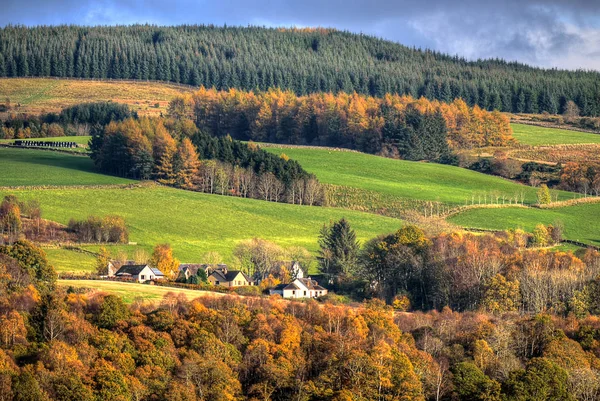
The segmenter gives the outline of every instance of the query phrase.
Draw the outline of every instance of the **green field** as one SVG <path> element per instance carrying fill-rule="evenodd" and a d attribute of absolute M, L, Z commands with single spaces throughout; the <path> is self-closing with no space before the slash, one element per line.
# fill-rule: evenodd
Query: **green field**
<path fill-rule="evenodd" d="M 544 145 L 577 144 L 592 144 L 590 143 L 600 144 L 600 134 L 588 133 L 563 129 L 548 128 L 523 124 L 513 124 L 511 126 L 513 130 L 515 139 L 520 143 L 527 145 L 537 146 Z"/>
<path fill-rule="evenodd" d="M 87 146 L 92 136 L 64 136 L 62 137 L 58 137 L 36 138 L 25 138 L 22 140 L 38 140 L 48 142 L 74 142 L 78 144 Z M 13 143 L 15 139 L 0 139 L 0 143 Z"/>
<path fill-rule="evenodd" d="M 316 175 L 320 181 L 324 183 L 354 187 L 403 198 L 442 202 L 457 205 L 464 205 L 466 200 L 471 201 L 471 196 L 494 191 L 511 197 L 523 191 L 526 203 L 534 203 L 536 199 L 536 189 L 500 178 L 457 167 L 432 163 L 397 160 L 355 152 L 296 147 L 284 148 L 265 146 L 265 150 L 277 154 L 284 153 L 292 159 L 297 160 L 307 171 Z M 570 199 L 569 193 L 561 193 L 559 199 Z"/>
<path fill-rule="evenodd" d="M 58 284 L 63 287 L 82 288 L 87 288 L 112 294 L 121 296 L 125 303 L 131 303 L 137 299 L 154 302 L 162 299 L 164 295 L 170 292 L 178 294 L 183 294 L 190 300 L 200 297 L 207 296 L 224 296 L 225 294 L 216 292 L 163 287 L 144 284 L 93 280 L 59 280 Z"/>
<path fill-rule="evenodd" d="M 52 185 L 56 186 L 69 185 L 91 185 L 124 184 L 136 182 L 127 179 L 99 174 L 94 171 L 93 163 L 90 158 L 45 150 L 39 150 L 0 148 L 0 186 L 35 186 Z"/>
<path fill-rule="evenodd" d="M 145 187 L 129 189 L 84 189 L 15 190 L 10 192 L 22 199 L 36 199 L 40 201 L 45 218 L 65 224 L 72 218 L 82 219 L 90 215 L 102 216 L 112 214 L 123 216 L 130 230 L 130 240 L 149 251 L 156 244 L 166 242 L 171 244 L 177 257 L 186 262 L 198 261 L 203 254 L 209 251 L 217 251 L 227 260 L 231 260 L 231 251 L 240 240 L 260 237 L 274 241 L 283 246 L 297 245 L 316 251 L 318 232 L 322 225 L 332 219 L 347 218 L 356 230 L 358 238 L 364 241 L 379 234 L 389 232 L 399 228 L 401 221 L 372 214 L 330 208 L 302 206 L 199 193 L 163 187 Z M 7 191 L 0 191 L 1 196 L 7 195 Z"/>
<path fill-rule="evenodd" d="M 560 208 L 548 209 L 522 209 L 518 208 L 500 209 L 476 209 L 463 212 L 450 218 L 451 222 L 462 226 L 474 228 L 496 229 L 501 230 L 511 228 L 521 228 L 530 232 L 540 223 L 547 224 L 552 224 L 559 220 L 565 227 L 564 237 L 571 240 L 600 245 L 600 204 L 585 204 Z"/>
<path fill-rule="evenodd" d="M 48 248 L 50 249 L 44 249 L 48 259 L 55 268 L 55 269 L 59 274 L 64 272 L 82 274 L 87 273 L 91 273 L 95 271 L 96 258 L 94 256 L 84 253 L 63 249 Z"/>

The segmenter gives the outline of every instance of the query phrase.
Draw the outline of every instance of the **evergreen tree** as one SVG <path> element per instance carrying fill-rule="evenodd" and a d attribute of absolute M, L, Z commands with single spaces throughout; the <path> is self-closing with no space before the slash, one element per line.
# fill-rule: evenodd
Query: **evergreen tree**
<path fill-rule="evenodd" d="M 340 279 L 356 270 L 358 259 L 358 253 L 360 248 L 354 230 L 352 230 L 349 223 L 346 219 L 342 218 L 341 220 L 323 226 L 319 236 L 319 245 L 320 247 L 318 259 L 320 267 L 320 271 L 327 276 L 329 280 Z"/>

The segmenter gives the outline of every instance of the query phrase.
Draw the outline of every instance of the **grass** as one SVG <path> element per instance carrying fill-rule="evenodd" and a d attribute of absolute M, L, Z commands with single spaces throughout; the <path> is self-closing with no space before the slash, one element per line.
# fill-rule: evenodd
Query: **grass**
<path fill-rule="evenodd" d="M 52 185 L 56 186 L 71 185 L 100 185 L 133 183 L 134 181 L 122 178 L 99 174 L 94 171 L 93 163 L 90 158 L 45 150 L 39 150 L 4 148 L 0 148 L 0 186 L 37 186 Z"/>
<path fill-rule="evenodd" d="M 545 145 L 576 144 L 592 144 L 590 143 L 600 144 L 600 134 L 595 134 L 563 129 L 549 128 L 524 124 L 516 124 L 514 123 L 510 125 L 513 128 L 514 136 L 521 144 L 536 146 Z"/>
<path fill-rule="evenodd" d="M 39 140 L 47 142 L 74 142 L 78 144 L 87 146 L 92 136 L 62 136 L 64 137 L 59 137 L 37 138 L 26 138 L 23 140 Z M 13 143 L 15 139 L 0 139 L 0 143 Z"/>
<path fill-rule="evenodd" d="M 48 259 L 58 273 L 91 273 L 95 271 L 96 258 L 93 256 L 88 254 L 65 249 L 47 248 L 49 249 L 44 249 Z"/>
<path fill-rule="evenodd" d="M 169 242 L 173 248 L 175 254 L 180 260 L 188 262 L 200 261 L 201 256 L 208 251 L 218 251 L 225 259 L 230 261 L 233 248 L 241 240 L 259 237 L 271 240 L 283 246 L 301 246 L 316 252 L 319 229 L 327 221 L 346 217 L 356 230 L 358 238 L 363 241 L 382 233 L 389 232 L 399 228 L 401 221 L 371 214 L 330 208 L 301 206 L 206 194 L 162 187 L 144 187 L 128 189 L 74 189 L 18 190 L 9 191 L 22 199 L 36 199 L 40 201 L 44 217 L 65 224 L 72 218 L 81 219 L 93 214 L 100 216 L 116 214 L 124 217 L 130 230 L 130 240 L 149 252 L 155 244 Z M 0 191 L 0 196 L 6 195 L 8 191 Z"/>
<path fill-rule="evenodd" d="M 558 221 L 562 222 L 565 226 L 564 237 L 568 239 L 596 245 L 600 245 L 600 208 L 600 204 L 585 204 L 561 208 L 547 209 L 534 209 L 530 208 L 524 209 L 515 208 L 505 209 L 476 209 L 463 212 L 450 218 L 450 222 L 466 227 L 502 230 L 512 228 L 521 228 L 530 232 L 540 223 L 547 224 L 553 224 Z"/>
<path fill-rule="evenodd" d="M 137 299 L 154 302 L 162 299 L 164 295 L 170 292 L 178 294 L 183 294 L 190 300 L 204 296 L 224 296 L 225 294 L 216 292 L 195 290 L 175 288 L 163 287 L 143 284 L 110 281 L 88 280 L 59 280 L 58 284 L 63 287 L 84 288 L 88 288 L 93 291 L 101 291 L 121 296 L 125 303 L 131 303 Z"/>
<path fill-rule="evenodd" d="M 303 147 L 280 148 L 268 146 L 263 149 L 276 154 L 284 153 L 289 157 L 298 161 L 307 171 L 316 175 L 322 183 L 347 186 L 377 192 L 395 197 L 431 201 L 437 201 L 457 205 L 464 205 L 466 200 L 470 202 L 472 196 L 494 191 L 510 197 L 523 191 L 526 203 L 534 203 L 536 199 L 536 189 L 496 177 L 457 167 L 432 163 L 416 162 L 391 159 L 362 153 Z M 561 193 L 558 199 L 570 199 L 567 193 Z"/>
<path fill-rule="evenodd" d="M 47 112 L 58 112 L 62 109 L 82 102 L 111 101 L 127 104 L 140 114 L 144 115 L 157 116 L 166 111 L 169 101 L 179 94 L 192 91 L 192 88 L 172 84 L 137 81 L 102 81 L 44 78 L 1 78 L 0 83 L 1 103 L 8 97 L 13 107 L 12 111 L 24 113 L 39 114 Z"/>

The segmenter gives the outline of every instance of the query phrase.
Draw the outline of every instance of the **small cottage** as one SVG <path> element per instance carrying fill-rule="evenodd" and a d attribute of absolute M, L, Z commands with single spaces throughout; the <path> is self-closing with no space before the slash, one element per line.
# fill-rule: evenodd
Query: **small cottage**
<path fill-rule="evenodd" d="M 209 283 L 216 286 L 235 287 L 245 286 L 249 286 L 253 285 L 252 279 L 244 273 L 240 271 L 234 270 L 229 270 L 226 268 L 220 268 L 222 269 L 217 269 L 211 272 L 208 278 Z"/>
<path fill-rule="evenodd" d="M 314 298 L 326 295 L 329 291 L 318 284 L 318 282 L 310 278 L 297 278 L 292 283 L 286 284 L 282 284 L 270 290 L 271 295 L 277 294 L 282 296 L 284 298 Z"/>
<path fill-rule="evenodd" d="M 114 276 L 120 279 L 136 281 L 142 283 L 148 281 L 156 280 L 160 280 L 164 278 L 164 275 L 161 271 L 146 264 L 144 265 L 124 265 L 116 272 Z"/>

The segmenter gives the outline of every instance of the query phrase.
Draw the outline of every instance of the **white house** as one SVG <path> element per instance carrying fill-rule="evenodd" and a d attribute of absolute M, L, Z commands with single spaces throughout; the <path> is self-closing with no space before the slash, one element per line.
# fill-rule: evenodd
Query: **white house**
<path fill-rule="evenodd" d="M 147 265 L 124 265 L 113 275 L 117 278 L 136 281 L 142 283 L 147 281 L 164 279 L 164 275 L 161 271 L 146 264 Z"/>
<path fill-rule="evenodd" d="M 276 294 L 280 295 L 284 298 L 314 298 L 326 295 L 328 290 L 318 284 L 318 282 L 309 278 L 298 278 L 289 284 L 282 284 L 270 290 L 270 295 Z"/>

